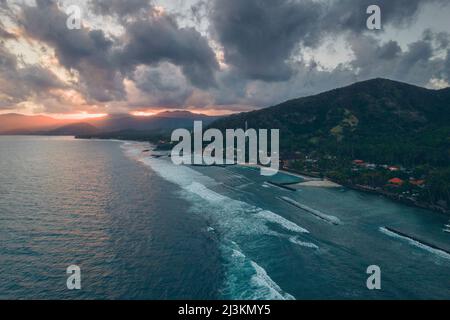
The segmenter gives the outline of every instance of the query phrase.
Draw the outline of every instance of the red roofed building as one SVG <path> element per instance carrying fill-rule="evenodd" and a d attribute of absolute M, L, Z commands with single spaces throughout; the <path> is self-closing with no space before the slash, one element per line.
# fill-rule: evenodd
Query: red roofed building
<path fill-rule="evenodd" d="M 402 179 L 398 178 L 392 178 L 394 179 L 390 179 L 389 182 L 388 180 L 389 184 L 397 186 L 401 186 L 405 183 L 404 182 Z"/>

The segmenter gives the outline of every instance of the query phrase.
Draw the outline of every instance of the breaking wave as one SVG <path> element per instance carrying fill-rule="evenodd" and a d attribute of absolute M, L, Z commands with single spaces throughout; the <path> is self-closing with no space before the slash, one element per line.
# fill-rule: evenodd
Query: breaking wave
<path fill-rule="evenodd" d="M 279 285 L 273 281 L 265 270 L 254 261 L 248 259 L 237 245 L 231 251 L 223 244 L 246 235 L 266 235 L 284 238 L 292 243 L 313 249 L 316 245 L 305 242 L 291 240 L 292 233 L 303 234 L 309 234 L 308 230 L 290 221 L 275 213 L 223 195 L 211 189 L 222 185 L 213 179 L 185 166 L 174 166 L 170 160 L 155 158 L 142 154 L 143 148 L 148 148 L 148 144 L 135 143 L 122 145 L 126 154 L 148 166 L 161 177 L 181 188 L 181 195 L 190 202 L 192 211 L 200 212 L 214 222 L 211 228 L 217 230 L 222 236 L 223 255 L 226 260 L 226 275 L 224 294 L 228 299 L 295 299 L 292 295 L 283 292 Z M 270 224 L 275 224 L 290 233 L 283 234 L 270 229 Z"/>
<path fill-rule="evenodd" d="M 254 261 L 248 258 L 235 243 L 231 243 L 231 247 L 228 246 L 223 249 L 229 253 L 230 259 L 227 264 L 228 275 L 222 293 L 225 298 L 241 300 L 295 300 L 295 297 L 290 294 L 283 291 L 280 287 L 268 274 L 266 270 Z"/>
<path fill-rule="evenodd" d="M 380 227 L 380 232 L 391 237 L 404 240 L 408 242 L 409 244 L 429 252 L 439 256 L 443 258 L 450 259 L 450 254 L 442 250 L 437 249 L 425 244 L 418 241 L 412 238 L 399 234 L 384 227 Z"/>
<path fill-rule="evenodd" d="M 286 202 L 307 212 L 320 219 L 335 225 L 340 225 L 341 223 L 340 219 L 334 216 L 328 215 L 318 210 L 309 207 L 294 200 L 290 198 L 282 196 L 280 199 Z"/>

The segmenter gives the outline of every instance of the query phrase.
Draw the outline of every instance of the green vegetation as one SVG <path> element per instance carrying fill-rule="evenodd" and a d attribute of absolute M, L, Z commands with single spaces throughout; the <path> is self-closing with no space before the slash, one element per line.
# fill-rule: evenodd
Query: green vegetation
<path fill-rule="evenodd" d="M 399 198 L 404 198 L 417 203 L 422 203 L 448 210 L 450 202 L 450 89 L 438 90 L 431 90 L 383 79 L 375 79 L 310 97 L 297 99 L 266 109 L 232 116 L 215 122 L 212 126 L 223 130 L 227 128 L 244 128 L 246 121 L 250 128 L 280 128 L 280 148 L 286 167 L 306 173 L 319 174 L 350 186 L 361 186 L 369 190 L 374 190 Z M 405 182 L 400 185 L 393 185 L 388 181 L 393 178 L 397 178 Z M 398 166 L 401 170 L 389 171 L 388 166 Z M 356 158 L 364 161 L 364 165 L 355 165 Z M 420 185 L 416 185 L 419 180 L 425 181 Z"/>

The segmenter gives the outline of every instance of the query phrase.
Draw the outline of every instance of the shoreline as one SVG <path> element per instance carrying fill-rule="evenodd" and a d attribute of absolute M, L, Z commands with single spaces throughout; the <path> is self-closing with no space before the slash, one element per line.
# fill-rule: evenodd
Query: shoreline
<path fill-rule="evenodd" d="M 436 205 L 419 202 L 414 200 L 398 196 L 398 195 L 368 187 L 339 182 L 334 180 L 327 177 L 322 179 L 314 177 L 309 177 L 305 173 L 303 176 L 309 181 L 301 183 L 296 184 L 293 186 L 306 187 L 322 187 L 326 188 L 339 187 L 344 187 L 353 190 L 366 193 L 382 196 L 394 202 L 416 208 L 428 210 L 441 214 L 448 216 L 450 216 L 450 210 L 444 208 Z M 299 177 L 300 175 L 295 173 L 290 170 L 283 169 L 279 171 Z"/>
<path fill-rule="evenodd" d="M 306 187 L 310 187 L 329 188 L 339 188 L 344 186 L 327 179 L 323 179 L 325 180 L 314 180 L 295 184 L 295 186 Z"/>
<path fill-rule="evenodd" d="M 279 172 L 282 173 L 290 175 L 295 177 L 300 178 L 304 180 L 307 180 L 307 182 L 313 182 L 316 181 L 318 182 L 323 181 L 322 179 L 315 177 L 302 174 L 294 172 L 289 170 L 283 169 L 279 169 Z M 302 182 L 302 183 L 306 183 L 306 182 Z"/>
<path fill-rule="evenodd" d="M 288 185 L 298 187 L 334 188 L 344 187 L 356 191 L 382 196 L 392 201 L 412 207 L 427 210 L 448 216 L 450 216 L 450 210 L 444 208 L 436 205 L 419 202 L 380 190 L 375 189 L 368 187 L 339 182 L 327 177 L 321 178 L 310 175 L 304 173 L 300 173 L 290 169 L 283 168 L 278 170 L 278 172 L 300 178 L 306 181 Z M 128 140 L 124 140 L 109 138 L 99 138 L 95 140 L 115 140 L 119 142 L 146 142 L 154 146 L 150 141 Z M 263 166 L 256 164 L 236 164 L 238 165 L 261 169 Z M 73 137 L 76 139 L 82 139 L 86 141 L 86 138 Z M 87 140 L 94 140 L 92 138 Z"/>
<path fill-rule="evenodd" d="M 450 211 L 442 207 L 435 205 L 421 202 L 410 199 L 394 194 L 385 191 L 359 185 L 357 185 L 342 183 L 342 186 L 352 190 L 371 194 L 381 196 L 394 202 L 403 204 L 411 207 L 433 211 L 433 212 L 445 215 L 450 217 Z"/>

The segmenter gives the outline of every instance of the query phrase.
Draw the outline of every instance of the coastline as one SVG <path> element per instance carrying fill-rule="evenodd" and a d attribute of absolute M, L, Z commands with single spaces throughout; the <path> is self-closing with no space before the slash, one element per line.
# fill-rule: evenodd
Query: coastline
<path fill-rule="evenodd" d="M 385 250 L 377 262 L 381 265 L 392 263 L 413 265 L 406 282 L 400 282 L 401 287 L 394 287 L 393 296 L 402 290 L 428 294 L 428 287 L 438 288 L 436 299 L 445 293 L 445 273 L 448 263 L 433 252 L 409 246 L 404 240 L 388 238 L 377 230 L 381 226 L 389 226 L 446 249 L 446 235 L 436 231 L 445 219 L 387 201 L 371 201 L 376 198 L 340 193 L 339 189 L 330 191 L 337 197 L 328 197 L 330 190 L 317 188 L 306 189 L 309 196 L 262 187 L 258 171 L 228 168 L 243 175 L 239 177 L 223 169 L 195 170 L 219 182 L 239 187 L 245 183 L 245 177 L 258 182 L 242 188 L 225 189 L 216 183 L 210 184 L 191 169 L 173 167 L 170 158 L 137 162 L 132 155 L 142 158 L 153 157 L 149 143 L 136 143 L 128 141 L 126 146 L 116 143 L 76 143 L 67 141 L 57 149 L 62 160 L 73 153 L 71 158 L 76 167 L 87 170 L 80 175 L 81 170 L 68 171 L 74 178 L 67 181 L 56 178 L 55 183 L 64 183 L 70 191 L 73 181 L 95 181 L 99 199 L 113 199 L 105 217 L 104 202 L 91 202 L 98 209 L 99 215 L 83 215 L 82 236 L 89 244 L 96 229 L 114 231 L 105 239 L 102 232 L 89 265 L 98 266 L 96 257 L 108 254 L 100 266 L 124 277 L 97 277 L 96 286 L 122 287 L 127 298 L 147 298 L 134 286 L 135 280 L 148 281 L 148 256 L 159 263 L 151 271 L 155 279 L 167 279 L 168 287 L 160 288 L 157 281 L 149 281 L 148 292 L 155 297 L 171 295 L 176 299 L 179 291 L 186 287 L 185 295 L 194 299 L 210 293 L 213 298 L 270 298 L 273 288 L 281 288 L 276 292 L 288 292 L 299 299 L 314 298 L 320 294 L 315 286 L 308 292 L 302 287 L 292 289 L 288 284 L 310 278 L 312 283 L 318 283 L 325 278 L 342 278 L 342 282 L 353 284 L 352 275 L 345 272 L 349 265 L 357 270 L 365 261 L 367 249 Z M 52 229 L 66 230 L 67 238 L 55 238 L 60 254 L 64 256 L 67 246 L 77 252 L 78 243 L 73 243 L 71 228 L 79 223 L 78 216 L 69 215 L 70 224 L 64 219 L 53 219 L 60 224 L 49 230 L 49 236 L 53 237 Z M 58 283 L 45 291 L 38 285 L 24 288 L 23 293 L 40 298 L 59 298 Z M 23 251 L 13 251 L 15 244 L 8 242 L 11 246 L 5 247 L 16 254 L 18 263 L 7 269 L 7 276 L 26 271 L 27 265 L 21 262 Z M 329 286 L 325 283 L 319 287 L 328 297 L 339 298 L 345 295 L 339 287 Z M 66 206 L 66 198 L 61 197 L 61 203 L 52 204 L 51 211 L 57 218 Z M 13 184 L 18 171 L 23 178 L 17 180 L 27 184 L 27 172 L 9 169 Z M 40 159 L 45 163 L 47 149 L 46 144 L 29 150 L 43 155 Z M 44 166 L 48 171 L 37 171 L 44 179 L 50 172 L 60 172 L 59 167 Z M 17 212 L 23 211 L 33 218 L 36 207 L 17 207 Z M 98 291 L 93 287 L 91 299 L 109 294 L 111 290 Z M 44 266 L 52 271 L 58 268 L 51 255 Z M 130 264 L 145 271 L 137 274 L 122 266 Z M 325 214 L 342 219 L 342 226 L 336 226 Z M 5 210 L 14 221 L 21 221 L 15 210 Z M 36 199 L 42 199 L 41 184 L 35 183 Z M 184 271 L 189 275 L 181 283 L 176 279 L 176 275 Z M 298 202 L 284 203 L 275 198 L 284 196 Z M 361 298 L 370 298 L 371 293 L 362 288 Z M 76 194 L 72 205 L 85 203 Z M 371 208 L 374 214 L 358 216 L 367 208 Z M 63 161 L 55 161 L 63 171 L 68 167 Z M 40 242 L 42 251 L 54 242 Z M 44 201 L 35 200 L 45 211 L 48 207 Z M 23 154 L 24 147 L 16 145 L 17 155 Z M 202 188 L 191 188 L 192 181 L 198 181 Z M 104 168 L 98 172 L 105 177 L 100 179 L 94 174 L 99 167 Z M 421 230 L 406 227 L 419 225 L 424 220 Z M 34 157 L 21 157 L 33 164 Z M 21 244 L 26 248 L 30 241 L 26 238 Z M 157 246 L 148 245 L 149 236 Z M 129 215 L 122 212 L 128 208 L 133 208 Z M 31 255 L 33 259 L 39 262 L 40 255 Z M 181 227 L 174 224 L 188 219 Z M 4 288 L 15 284 L 11 281 L 4 284 Z M 358 283 L 347 290 L 358 290 Z M 83 155 L 83 161 L 78 161 L 77 153 Z M 93 180 L 78 180 L 81 175 Z M 136 250 L 129 252 L 130 242 Z M 304 261 L 308 261 L 308 268 L 303 269 Z M 293 180 L 282 176 L 280 181 Z M 386 289 L 391 285 L 387 278 Z M 48 221 L 43 215 L 43 224 Z M 85 166 L 88 161 L 94 165 Z M 324 259 L 331 263 L 324 265 Z M 302 227 L 310 233 L 302 232 Z M 414 281 L 420 284 L 419 290 Z"/>
<path fill-rule="evenodd" d="M 335 188 L 344 187 L 340 184 L 339 184 L 327 179 L 323 179 L 325 180 L 316 180 L 304 182 L 296 184 L 296 186 L 307 187 L 312 187 L 331 188 Z"/>
<path fill-rule="evenodd" d="M 353 190 L 376 195 L 382 196 L 390 200 L 412 207 L 428 210 L 445 215 L 450 216 L 450 211 L 444 208 L 437 205 L 429 204 L 407 198 L 394 194 L 381 190 L 380 190 L 366 186 L 349 184 L 347 183 L 341 183 L 342 186 Z"/>
<path fill-rule="evenodd" d="M 327 188 L 336 188 L 343 187 L 357 191 L 378 195 L 382 196 L 395 202 L 403 204 L 412 207 L 423 209 L 450 216 L 450 210 L 444 208 L 436 205 L 425 203 L 380 190 L 375 189 L 367 186 L 355 185 L 334 180 L 327 177 L 321 178 L 317 176 L 301 172 L 301 173 L 291 169 L 283 168 L 278 170 L 279 172 L 305 180 L 306 181 L 294 184 L 290 184 L 290 189 L 295 190 L 294 187 L 304 187 Z M 153 152 L 158 147 L 149 141 L 127 139 L 97 138 L 99 140 L 113 140 L 123 142 L 147 142 L 153 146 Z M 256 168 L 260 169 L 263 166 L 256 164 L 240 164 L 238 165 Z M 92 138 L 88 139 L 83 137 L 75 137 L 75 139 L 82 139 L 93 140 Z"/>
<path fill-rule="evenodd" d="M 325 177 L 322 179 L 302 173 L 301 175 L 292 170 L 285 168 L 279 171 L 284 173 L 294 175 L 298 177 L 303 177 L 308 182 L 299 183 L 293 186 L 306 187 L 323 187 L 327 188 L 338 187 L 343 187 L 357 191 L 383 196 L 384 197 L 395 202 L 403 204 L 412 207 L 428 210 L 445 215 L 450 216 L 450 210 L 444 208 L 436 205 L 425 203 L 380 190 L 360 185 L 355 185 L 338 181 Z"/>

